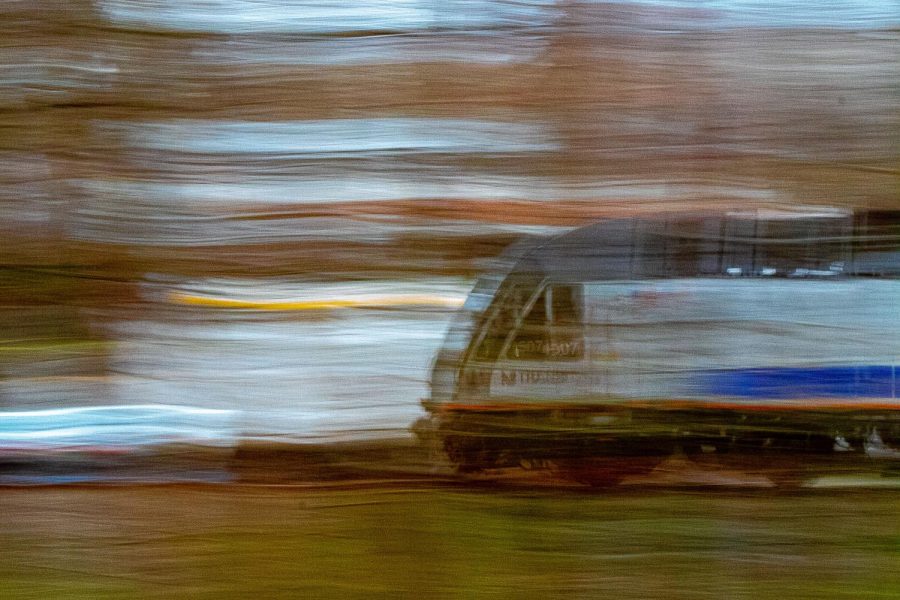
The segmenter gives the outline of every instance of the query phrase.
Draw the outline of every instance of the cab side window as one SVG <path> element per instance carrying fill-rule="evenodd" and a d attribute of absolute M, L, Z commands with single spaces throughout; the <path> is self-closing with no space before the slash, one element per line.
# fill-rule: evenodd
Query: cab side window
<path fill-rule="evenodd" d="M 553 325 L 571 326 L 580 324 L 580 317 L 578 291 L 575 286 L 568 285 L 552 287 L 550 291 L 552 299 L 552 309 L 551 313 Z"/>

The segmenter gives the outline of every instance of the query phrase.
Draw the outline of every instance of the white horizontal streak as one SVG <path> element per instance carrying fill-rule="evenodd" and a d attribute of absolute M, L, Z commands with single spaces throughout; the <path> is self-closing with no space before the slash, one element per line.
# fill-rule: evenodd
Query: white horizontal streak
<path fill-rule="evenodd" d="M 362 153 L 509 153 L 559 150 L 560 144 L 551 140 L 541 125 L 473 119 L 406 118 L 364 118 L 299 121 L 215 121 L 182 119 L 165 122 L 101 123 L 99 128 L 124 133 L 127 144 L 135 148 L 206 154 L 268 154 L 317 157 L 343 153 L 357 154 Z"/>
<path fill-rule="evenodd" d="M 229 34 L 262 32 L 316 34 L 330 34 L 360 31 L 414 31 L 430 29 L 465 29 L 549 25 L 560 11 L 553 8 L 554 0 L 444 0 L 440 3 L 429 0 L 370 0 L 358 3 L 348 3 L 335 0 L 314 0 L 277 2 L 262 0 L 203 0 L 186 3 L 175 0 L 101 0 L 100 9 L 107 19 L 119 25 L 187 32 L 225 33 Z"/>

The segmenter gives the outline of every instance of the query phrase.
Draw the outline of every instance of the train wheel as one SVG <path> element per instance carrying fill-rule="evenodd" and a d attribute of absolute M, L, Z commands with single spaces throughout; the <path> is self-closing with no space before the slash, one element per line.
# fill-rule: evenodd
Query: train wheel
<path fill-rule="evenodd" d="M 459 473 L 476 473 L 488 467 L 490 462 L 486 449 L 477 436 L 461 436 L 453 435 L 444 437 L 444 449 L 448 457 Z"/>
<path fill-rule="evenodd" d="M 519 465 L 520 459 L 514 449 L 506 446 L 503 441 L 489 436 L 471 435 L 451 435 L 444 438 L 444 448 L 447 455 L 459 473 L 477 473 L 482 471 Z"/>

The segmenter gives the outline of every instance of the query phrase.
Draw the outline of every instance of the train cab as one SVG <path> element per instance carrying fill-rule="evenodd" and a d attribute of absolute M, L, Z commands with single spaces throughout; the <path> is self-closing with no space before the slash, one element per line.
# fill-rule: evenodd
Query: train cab
<path fill-rule="evenodd" d="M 900 437 L 900 400 L 897 396 L 900 337 L 900 212 L 813 211 L 753 211 L 714 215 L 676 215 L 655 219 L 624 219 L 601 222 L 546 240 L 531 241 L 508 256 L 506 269 L 481 280 L 452 327 L 434 365 L 431 397 L 427 403 L 452 459 L 463 468 L 479 468 L 512 461 L 575 458 L 584 454 L 626 456 L 664 455 L 676 448 L 729 452 L 764 448 L 831 453 L 837 440 L 862 449 L 874 433 L 883 445 Z"/>

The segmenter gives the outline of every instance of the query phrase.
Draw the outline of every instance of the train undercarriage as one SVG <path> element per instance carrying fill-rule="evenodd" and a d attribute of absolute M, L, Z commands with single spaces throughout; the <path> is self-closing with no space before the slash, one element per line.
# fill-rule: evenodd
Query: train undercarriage
<path fill-rule="evenodd" d="M 845 412 L 746 412 L 707 410 L 598 410 L 594 407 L 543 410 L 442 411 L 433 415 L 434 429 L 449 459 L 462 474 L 512 468 L 549 469 L 575 481 L 595 486 L 613 485 L 628 477 L 646 474 L 675 455 L 705 469 L 734 469 L 763 476 L 779 485 L 792 485 L 814 475 L 876 470 L 900 473 L 900 414 Z"/>

